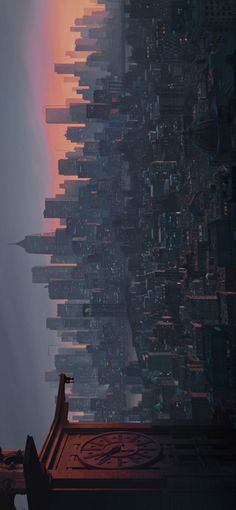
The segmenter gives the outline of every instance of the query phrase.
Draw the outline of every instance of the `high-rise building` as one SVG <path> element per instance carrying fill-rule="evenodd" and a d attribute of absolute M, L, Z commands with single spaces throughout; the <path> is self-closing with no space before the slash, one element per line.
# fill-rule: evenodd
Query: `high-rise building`
<path fill-rule="evenodd" d="M 53 124 L 64 124 L 83 123 L 86 117 L 86 104 L 82 103 L 77 103 L 70 106 L 70 108 L 56 107 L 50 107 L 46 108 L 46 122 Z"/>
<path fill-rule="evenodd" d="M 60 330 L 58 331 L 59 335 L 61 338 L 63 342 L 69 342 L 78 343 L 82 345 L 98 344 L 100 340 L 99 337 L 98 331 L 89 329 L 89 325 L 86 330 L 86 328 L 81 328 L 81 330 L 76 330 L 71 329 L 65 330 L 66 329 Z"/>
<path fill-rule="evenodd" d="M 87 140 L 84 142 L 83 153 L 86 156 L 98 155 L 99 149 L 99 141 L 93 140 Z"/>
<path fill-rule="evenodd" d="M 72 75 L 77 76 L 81 78 L 84 78 L 85 76 L 93 78 L 96 80 L 99 76 L 104 74 L 101 69 L 99 74 L 97 69 L 92 67 L 89 67 L 86 62 L 75 62 L 73 63 L 65 63 L 55 64 L 54 68 L 56 73 L 61 74 Z M 87 85 L 89 84 L 88 82 Z"/>
<path fill-rule="evenodd" d="M 62 228 L 58 228 L 54 234 L 54 232 L 46 234 L 39 234 L 26 236 L 23 240 L 16 244 L 24 248 L 27 253 L 44 254 L 50 254 L 56 257 L 61 257 L 59 256 L 65 257 L 73 255 L 71 239 L 66 233 L 66 229 Z M 79 263 L 77 258 L 74 260 L 70 259 L 69 263 Z M 56 258 L 54 263 L 67 263 L 67 262 L 60 260 L 60 262 L 56 262 Z"/>
<path fill-rule="evenodd" d="M 97 24 L 102 24 L 104 23 L 104 19 L 106 15 L 106 13 L 102 12 L 95 12 L 94 14 L 82 17 L 83 18 L 76 18 L 74 21 L 75 26 L 89 26 Z"/>
<path fill-rule="evenodd" d="M 203 356 L 204 368 L 208 384 L 212 394 L 215 399 L 222 398 L 235 387 L 235 376 L 236 372 L 235 367 L 235 341 L 233 338 L 234 331 L 229 326 L 223 325 L 213 325 L 211 326 L 203 326 L 202 330 L 203 352 Z"/>
<path fill-rule="evenodd" d="M 82 304 L 74 303 L 69 303 L 65 302 L 67 303 L 59 303 L 57 306 L 57 315 L 60 317 L 81 317 L 83 314 L 83 306 Z"/>
<path fill-rule="evenodd" d="M 102 136 L 102 127 L 96 127 L 96 123 L 89 122 L 87 126 L 82 128 L 83 127 L 75 127 L 71 126 L 67 128 L 66 133 L 65 135 L 67 139 L 72 141 L 73 142 L 83 142 L 86 140 L 94 140 L 95 136 Z"/>
<path fill-rule="evenodd" d="M 46 122 L 50 124 L 68 124 L 72 122 L 71 116 L 68 108 L 58 107 L 49 107 L 47 108 L 46 109 Z"/>
<path fill-rule="evenodd" d="M 97 40 L 96 39 L 88 38 L 80 38 L 75 41 L 75 47 L 77 51 L 86 51 L 84 52 L 96 50 L 97 42 Z"/>
<path fill-rule="evenodd" d="M 58 165 L 59 175 L 77 175 L 77 163 L 76 159 L 61 159 L 58 161 Z"/>
<path fill-rule="evenodd" d="M 75 266 L 73 265 L 70 266 L 66 265 L 65 266 L 61 265 L 50 265 L 46 266 L 36 266 L 32 268 L 32 282 L 35 283 L 47 283 L 52 279 L 67 279 L 71 277 L 72 271 Z"/>
<path fill-rule="evenodd" d="M 68 179 L 59 185 L 60 189 L 64 190 L 65 195 L 69 198 L 78 198 L 79 192 L 81 189 L 86 187 L 90 181 L 88 180 L 77 179 L 77 180 L 72 179 Z"/>
<path fill-rule="evenodd" d="M 62 194 L 61 199 L 57 198 L 50 198 L 45 200 L 45 204 L 44 217 L 47 218 L 65 218 L 72 215 L 76 215 L 78 212 L 78 200 L 72 199 L 71 200 L 65 199 L 63 195 Z"/>
<path fill-rule="evenodd" d="M 63 64 L 55 64 L 54 69 L 56 73 L 61 74 L 74 74 L 75 68 L 75 64 L 73 63 L 65 63 Z"/>
<path fill-rule="evenodd" d="M 125 6 L 125 12 L 129 13 L 130 18 L 142 18 L 140 19 L 149 18 L 154 18 L 158 16 L 159 10 L 159 4 L 160 3 L 155 0 L 130 0 L 129 4 Z"/>
<path fill-rule="evenodd" d="M 219 320 L 219 316 L 217 296 L 215 295 L 188 295 L 187 298 L 189 306 L 189 310 L 190 316 L 192 321 L 200 322 L 206 325 L 216 325 Z"/>
<path fill-rule="evenodd" d="M 234 0 L 227 0 L 223 3 L 216 0 L 199 0 L 195 8 L 195 15 L 193 19 L 194 24 L 198 23 L 198 28 L 196 33 L 213 32 L 214 35 L 219 35 L 230 30 L 234 31 L 235 27 L 236 17 L 236 8 Z"/>
<path fill-rule="evenodd" d="M 220 291 L 217 293 L 218 299 L 219 313 L 219 317 L 221 324 L 235 326 L 236 322 L 236 292 L 230 291 Z"/>
<path fill-rule="evenodd" d="M 72 159 L 60 159 L 58 165 L 59 175 L 68 175 L 81 177 L 86 178 L 93 177 L 97 177 L 99 172 L 98 171 L 101 166 L 100 162 L 90 157 L 79 157 Z"/>
<path fill-rule="evenodd" d="M 109 117 L 111 108 L 109 104 L 105 103 L 89 103 L 91 104 L 87 104 L 86 107 L 87 112 L 86 114 L 88 119 L 92 118 L 93 119 L 98 119 L 107 120 Z"/>
<path fill-rule="evenodd" d="M 82 280 L 77 280 L 73 279 L 67 280 L 62 280 L 56 279 L 58 280 L 50 280 L 48 287 L 49 291 L 49 295 L 50 299 L 73 299 L 90 300 L 90 291 L 85 288 L 85 282 Z"/>
<path fill-rule="evenodd" d="M 109 72 L 103 70 L 99 68 L 94 69 L 93 67 L 88 67 L 84 70 L 81 70 L 79 74 L 80 84 L 82 86 L 90 86 L 91 89 L 94 89 L 97 85 L 99 81 L 100 80 L 105 77 L 109 75 Z"/>
<path fill-rule="evenodd" d="M 96 304 L 84 304 L 83 307 L 83 315 L 86 317 L 124 317 L 126 314 L 126 308 L 124 304 L 122 303 L 109 303 L 105 304 L 100 303 Z"/>
<path fill-rule="evenodd" d="M 48 329 L 55 330 L 79 330 L 84 344 L 85 337 L 83 336 L 83 332 L 86 333 L 89 329 L 93 338 L 94 332 L 101 330 L 102 325 L 101 319 L 97 320 L 90 317 L 71 317 L 67 318 L 61 317 L 51 317 L 47 319 L 46 324 Z"/>
<path fill-rule="evenodd" d="M 103 177 L 104 175 L 104 171 L 102 167 L 101 162 L 98 160 L 91 160 L 87 157 L 84 162 L 82 159 L 78 160 L 77 161 L 77 174 L 79 178 L 96 178 Z"/>
<path fill-rule="evenodd" d="M 158 91 L 159 101 L 159 109 L 161 117 L 177 116 L 183 114 L 186 100 L 186 96 L 183 90 L 167 89 L 163 89 Z"/>
<path fill-rule="evenodd" d="M 54 233 L 46 233 L 44 234 L 39 234 L 29 235 L 25 236 L 24 240 L 21 241 L 15 244 L 24 248 L 27 253 L 42 254 L 50 254 L 54 253 L 56 246 L 56 238 Z"/>
<path fill-rule="evenodd" d="M 100 40 L 101 39 L 106 38 L 106 32 L 103 27 L 96 25 L 98 26 L 88 27 L 88 34 L 89 38 L 94 39 L 92 38 Z"/>

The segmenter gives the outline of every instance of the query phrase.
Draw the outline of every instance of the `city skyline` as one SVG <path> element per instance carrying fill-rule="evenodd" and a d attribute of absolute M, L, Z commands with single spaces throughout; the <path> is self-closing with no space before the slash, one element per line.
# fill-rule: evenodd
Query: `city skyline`
<path fill-rule="evenodd" d="M 55 345 L 55 335 L 50 335 L 45 329 L 45 318 L 51 307 L 49 302 L 45 298 L 45 290 L 32 285 L 28 257 L 23 257 L 20 250 L 14 248 L 13 244 L 23 238 L 28 231 L 52 230 L 59 221 L 43 220 L 43 198 L 58 189 L 58 178 L 55 182 L 55 167 L 58 158 L 57 145 L 64 136 L 64 129 L 59 130 L 59 134 L 52 138 L 45 122 L 45 105 L 53 103 L 55 97 L 60 98 L 60 102 L 64 101 L 67 88 L 57 84 L 54 78 L 54 62 L 64 56 L 68 46 L 74 39 L 69 28 L 77 14 L 81 15 L 88 2 L 78 7 L 77 3 L 71 0 L 65 8 L 64 2 L 58 2 L 56 11 L 52 2 L 35 2 L 30 6 L 26 0 L 18 13 L 18 2 L 4 2 L 1 31 L 3 48 L 8 46 L 11 59 L 2 53 L 3 78 L 1 92 L 3 117 L 5 126 L 1 142 L 3 168 L 8 168 L 8 177 L 4 181 L 4 197 L 2 208 L 8 216 L 7 226 L 1 229 L 1 266 L 5 268 L 1 273 L 2 310 L 1 321 L 4 333 L 4 342 L 2 352 L 4 362 L 1 377 L 2 385 L 8 380 L 6 394 L 2 394 L 1 406 L 5 409 L 4 418 L 1 422 L 1 446 L 6 448 L 23 443 L 27 427 L 24 415 L 26 416 L 31 429 L 36 431 L 36 441 L 40 444 L 50 421 L 53 411 L 53 395 L 48 389 L 43 381 L 42 365 L 46 366 L 53 355 L 54 347 L 48 349 L 48 344 Z M 29 378 L 35 381 L 38 394 L 37 400 L 44 418 L 41 425 L 32 409 L 35 401 L 29 382 Z M 18 132 L 18 140 L 12 142 L 12 128 L 13 122 Z M 14 301 L 15 319 L 9 324 L 10 309 Z M 21 401 L 25 411 L 20 416 L 16 404 Z M 15 366 L 15 379 L 10 381 L 8 375 Z M 28 356 L 30 361 L 26 363 L 30 368 L 28 378 L 26 373 L 25 363 Z M 62 41 L 59 37 L 60 30 L 69 38 Z M 30 326 L 27 313 L 31 314 L 34 329 Z M 18 212 L 16 219 L 14 213 L 15 207 Z M 39 256 L 38 263 L 44 262 Z M 14 199 L 14 209 L 10 206 Z M 17 95 L 14 90 L 17 82 Z M 10 427 L 6 423 L 13 423 Z"/>
<path fill-rule="evenodd" d="M 235 97 L 235 32 L 236 8 L 233 0 L 226 0 L 224 5 L 215 0 L 92 0 L 81 3 L 71 0 L 65 9 L 63 1 L 28 5 L 26 1 L 16 24 L 14 4 L 4 4 L 5 25 L 0 26 L 0 36 L 9 49 L 10 58 L 3 54 L 2 104 L 3 108 L 2 162 L 3 212 L 1 266 L 3 357 L 2 383 L 7 385 L 1 397 L 6 420 L 1 426 L 0 484 L 14 459 L 14 469 L 9 479 L 9 492 L 0 491 L 0 500 L 8 504 L 15 493 L 27 494 L 30 509 L 41 510 L 42 502 L 51 500 L 53 509 L 70 479 L 70 502 L 77 502 L 72 485 L 91 467 L 89 487 L 106 486 L 104 497 L 107 503 L 110 489 L 117 490 L 116 482 L 97 482 L 102 464 L 108 470 L 124 470 L 119 482 L 122 492 L 138 476 L 143 469 L 142 448 L 129 446 L 137 430 L 159 437 L 169 429 L 173 453 L 170 458 L 166 443 L 145 463 L 144 491 L 160 493 L 165 510 L 172 500 L 172 479 L 182 464 L 183 470 L 177 483 L 184 501 L 183 481 L 200 468 L 201 488 L 190 483 L 189 501 L 195 505 L 194 493 L 203 503 L 205 487 L 212 504 L 221 501 L 226 495 L 231 509 L 233 498 L 233 464 L 235 458 L 228 441 L 222 454 L 221 443 L 235 425 L 236 287 L 235 202 L 236 120 Z M 66 445 L 62 446 L 55 431 L 66 427 L 82 438 L 75 445 L 66 431 Z M 31 470 L 34 464 L 40 474 L 44 463 L 50 478 L 42 477 L 41 504 L 36 499 L 38 477 Z M 52 449 L 62 448 L 62 460 L 57 464 L 59 485 L 50 457 Z M 25 453 L 8 454 L 6 449 L 20 446 L 27 432 L 34 435 L 27 439 Z M 58 383 L 59 387 L 54 420 L 42 450 L 38 449 L 46 435 L 53 411 Z M 219 467 L 219 477 L 227 476 L 229 491 L 217 483 L 213 465 Z M 101 462 L 85 449 L 96 447 L 101 444 Z M 100 437 L 103 426 L 108 431 L 107 446 Z M 164 485 L 151 485 L 158 472 Z M 210 476 L 210 486 L 205 479 L 205 469 Z M 95 439 L 84 439 L 87 430 Z M 200 464 L 196 444 L 201 445 Z M 168 493 L 166 500 L 162 489 L 165 485 Z M 16 405 L 22 401 L 20 416 Z M 114 431 L 123 427 L 121 435 Z"/>

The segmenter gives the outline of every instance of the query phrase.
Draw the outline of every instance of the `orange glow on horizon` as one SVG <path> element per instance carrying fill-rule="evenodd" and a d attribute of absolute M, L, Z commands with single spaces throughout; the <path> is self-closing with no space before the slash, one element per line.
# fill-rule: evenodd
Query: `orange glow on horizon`
<path fill-rule="evenodd" d="M 95 11 L 102 12 L 105 8 L 101 5 L 96 5 L 95 0 L 67 0 L 66 4 L 63 0 L 50 0 L 46 8 L 43 24 L 40 28 L 40 32 L 45 54 L 41 62 L 41 69 L 35 63 L 35 56 L 38 51 L 38 42 L 34 32 L 30 34 L 28 59 L 30 76 L 32 81 L 33 89 L 38 106 L 42 116 L 41 120 L 45 129 L 45 136 L 47 141 L 50 165 L 52 195 L 61 192 L 60 186 L 67 178 L 58 175 L 58 159 L 65 157 L 65 152 L 72 152 L 74 149 L 74 144 L 67 140 L 64 136 L 68 125 L 52 125 L 46 124 L 45 117 L 45 106 L 66 105 L 67 99 L 71 97 L 74 103 L 80 99 L 76 92 L 75 84 L 79 79 L 72 76 L 67 76 L 57 75 L 54 71 L 54 64 L 62 62 L 69 63 L 73 61 L 70 56 L 66 55 L 66 51 L 74 51 L 75 41 L 78 37 L 78 33 L 70 31 L 70 27 L 74 25 L 74 19 Z M 52 219 L 52 228 L 54 229 L 60 226 L 60 220 Z M 73 180 L 73 176 L 68 176 L 68 180 Z M 84 87 L 80 89 L 85 90 L 90 87 Z M 83 51 L 83 57 L 87 56 Z"/>

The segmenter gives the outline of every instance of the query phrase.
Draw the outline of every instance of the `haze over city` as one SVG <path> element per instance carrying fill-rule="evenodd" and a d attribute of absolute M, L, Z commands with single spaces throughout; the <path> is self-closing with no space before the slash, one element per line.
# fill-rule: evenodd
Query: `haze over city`
<path fill-rule="evenodd" d="M 233 509 L 233 430 L 235 426 L 235 314 L 236 292 L 235 249 L 235 213 L 236 125 L 235 92 L 236 61 L 235 34 L 236 8 L 232 0 L 141 0 L 32 0 L 2 0 L 0 25 L 1 69 L 0 99 L 2 115 L 1 150 L 2 173 L 1 272 L 1 407 L 4 415 L 0 425 L 0 502 L 14 505 L 15 494 L 27 494 L 29 510 L 40 510 L 46 500 L 50 510 L 64 508 L 66 494 L 60 501 L 60 490 L 70 493 L 72 507 L 77 504 L 76 491 L 86 489 L 86 469 L 90 470 L 90 489 L 115 490 L 116 471 L 123 470 L 119 483 L 135 493 L 138 476 L 142 487 L 141 509 L 149 491 L 151 508 L 159 493 L 163 510 L 171 510 L 175 500 L 175 485 L 181 488 L 176 510 L 189 499 L 188 509 L 195 508 L 195 498 L 201 506 L 220 508 L 224 500 Z M 81 432 L 84 439 L 72 444 L 71 435 Z M 44 488 L 37 503 L 37 478 Z M 197 490 L 194 484 L 197 472 L 201 482 Z M 183 487 L 188 477 L 189 496 Z M 122 506 L 122 494 L 114 509 Z M 102 482 L 98 470 L 105 471 Z M 230 489 L 224 488 L 224 476 Z"/>

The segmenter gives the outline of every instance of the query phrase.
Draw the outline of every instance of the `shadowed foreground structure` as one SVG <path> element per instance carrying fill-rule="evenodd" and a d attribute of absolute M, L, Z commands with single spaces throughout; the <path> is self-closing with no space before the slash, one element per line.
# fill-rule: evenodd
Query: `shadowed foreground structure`
<path fill-rule="evenodd" d="M 24 453 L 20 451 L 15 452 L 3 451 L 0 458 L 0 498 L 1 508 L 8 510 L 14 509 L 14 498 L 16 494 L 27 494 L 29 510 L 77 508 L 82 504 L 84 508 L 91 508 L 95 504 L 103 508 L 120 508 L 122 504 L 126 509 L 134 504 L 136 508 L 146 507 L 151 510 L 158 504 L 158 508 L 168 510 L 208 508 L 220 509 L 224 506 L 229 510 L 235 508 L 235 431 L 227 427 L 206 425 L 166 424 L 159 426 L 131 423 L 89 423 L 77 424 L 67 422 L 68 405 L 65 399 L 65 384 L 73 381 L 61 373 L 55 416 L 49 432 L 41 451 L 37 452 L 33 438 L 28 436 Z"/>

